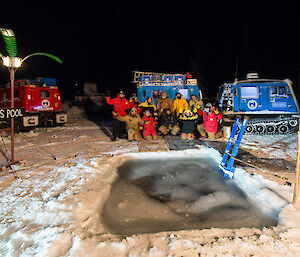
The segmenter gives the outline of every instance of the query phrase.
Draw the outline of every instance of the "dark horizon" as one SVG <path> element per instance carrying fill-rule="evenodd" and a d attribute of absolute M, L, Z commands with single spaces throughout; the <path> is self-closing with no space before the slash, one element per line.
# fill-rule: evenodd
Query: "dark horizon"
<path fill-rule="evenodd" d="M 54 1 L 46 6 L 27 3 L 20 4 L 14 11 L 16 18 L 11 23 L 1 24 L 1 27 L 10 28 L 15 32 L 18 45 L 18 56 L 22 57 L 33 52 L 49 52 L 62 58 L 63 64 L 58 64 L 44 57 L 36 57 L 25 62 L 16 75 L 17 78 L 56 77 L 65 98 L 71 98 L 75 91 L 75 82 L 96 82 L 103 93 L 108 89 L 115 91 L 121 88 L 126 91 L 131 92 L 135 90 L 130 84 L 132 70 L 160 72 L 181 73 L 189 72 L 200 79 L 200 86 L 204 88 L 207 96 L 211 98 L 216 96 L 218 87 L 223 83 L 234 81 L 238 61 L 238 78 L 245 78 L 247 72 L 256 71 L 263 78 L 290 78 L 294 83 L 294 89 L 298 91 L 300 66 L 300 35 L 300 21 L 298 17 L 296 1 L 282 1 L 276 0 L 269 3 L 252 1 L 178 1 L 127 1 L 107 0 L 105 1 L 87 1 L 63 6 Z M 0 83 L 9 82 L 9 74 L 2 65 L 0 71 Z M 5 54 L 4 45 L 1 38 L 0 51 Z"/>

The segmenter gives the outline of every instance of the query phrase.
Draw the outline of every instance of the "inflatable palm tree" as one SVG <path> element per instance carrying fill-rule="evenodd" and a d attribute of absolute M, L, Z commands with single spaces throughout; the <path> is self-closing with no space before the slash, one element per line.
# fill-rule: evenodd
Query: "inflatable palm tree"
<path fill-rule="evenodd" d="M 9 29 L 0 28 L 0 31 L 3 37 L 5 45 L 6 50 L 8 54 L 8 57 L 6 57 L 2 54 L 0 52 L 0 57 L 1 57 L 5 66 L 10 67 L 16 68 L 20 67 L 23 62 L 29 58 L 33 56 L 38 56 L 36 55 L 44 56 L 48 57 L 62 64 L 62 60 L 58 57 L 54 55 L 51 54 L 38 52 L 39 53 L 33 53 L 29 55 L 22 59 L 17 57 L 17 45 L 15 36 L 13 31 Z"/>
<path fill-rule="evenodd" d="M 5 45 L 6 50 L 8 54 L 8 56 L 4 56 L 4 55 L 0 53 L 0 57 L 2 58 L 4 66 L 6 66 L 9 70 L 10 74 L 11 86 L 11 107 L 13 110 L 14 106 L 14 75 L 17 68 L 21 66 L 24 61 L 33 56 L 35 56 L 39 55 L 48 57 L 62 64 L 62 60 L 58 57 L 54 55 L 51 54 L 38 52 L 39 53 L 33 53 L 29 55 L 22 59 L 18 57 L 17 56 L 17 45 L 15 36 L 13 31 L 9 29 L 0 28 L 0 31 L 3 37 Z M 14 173 L 15 175 L 14 169 L 12 164 L 14 164 L 14 119 L 12 116 L 11 121 L 11 161 L 9 165 Z"/>

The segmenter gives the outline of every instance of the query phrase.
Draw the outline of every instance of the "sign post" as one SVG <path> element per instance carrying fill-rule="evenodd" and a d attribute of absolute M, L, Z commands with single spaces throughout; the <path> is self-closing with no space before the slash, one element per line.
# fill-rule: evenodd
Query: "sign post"
<path fill-rule="evenodd" d="M 11 163 L 14 164 L 14 117 L 11 117 Z M 15 71 L 14 67 L 11 67 L 10 70 L 11 88 L 11 107 L 13 110 L 14 106 L 14 75 Z"/>
<path fill-rule="evenodd" d="M 298 140 L 298 145 L 297 158 L 296 171 L 296 175 L 294 189 L 293 202 L 294 206 L 296 205 L 298 197 L 299 191 L 300 175 L 300 125 L 299 123 Z M 300 118 L 299 121 L 300 123 Z"/>

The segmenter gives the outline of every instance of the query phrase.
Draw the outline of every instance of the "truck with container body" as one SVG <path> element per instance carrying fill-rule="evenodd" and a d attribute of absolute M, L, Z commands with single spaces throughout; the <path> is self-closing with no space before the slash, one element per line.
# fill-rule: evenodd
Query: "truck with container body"
<path fill-rule="evenodd" d="M 152 97 L 156 103 L 160 97 L 162 92 L 166 91 L 169 97 L 174 101 L 177 91 L 181 93 L 185 99 L 189 99 L 193 94 L 202 99 L 202 94 L 198 87 L 197 79 L 193 78 L 189 73 L 185 74 L 171 74 L 163 73 L 149 72 L 133 71 L 133 83 L 137 89 L 137 97 L 140 102 L 144 102 L 148 97 Z"/>

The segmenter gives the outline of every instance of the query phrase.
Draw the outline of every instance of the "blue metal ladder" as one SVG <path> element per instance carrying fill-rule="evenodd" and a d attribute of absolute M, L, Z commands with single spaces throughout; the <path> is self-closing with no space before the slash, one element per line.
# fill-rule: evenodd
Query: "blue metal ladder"
<path fill-rule="evenodd" d="M 236 118 L 235 122 L 232 129 L 225 151 L 221 162 L 219 165 L 219 171 L 223 174 L 225 178 L 233 178 L 235 170 L 235 167 L 233 167 L 234 161 L 236 156 L 246 128 L 249 119 L 250 118 L 246 117 L 242 120 L 241 118 Z M 240 129 L 238 131 L 238 129 L 240 125 Z"/>

